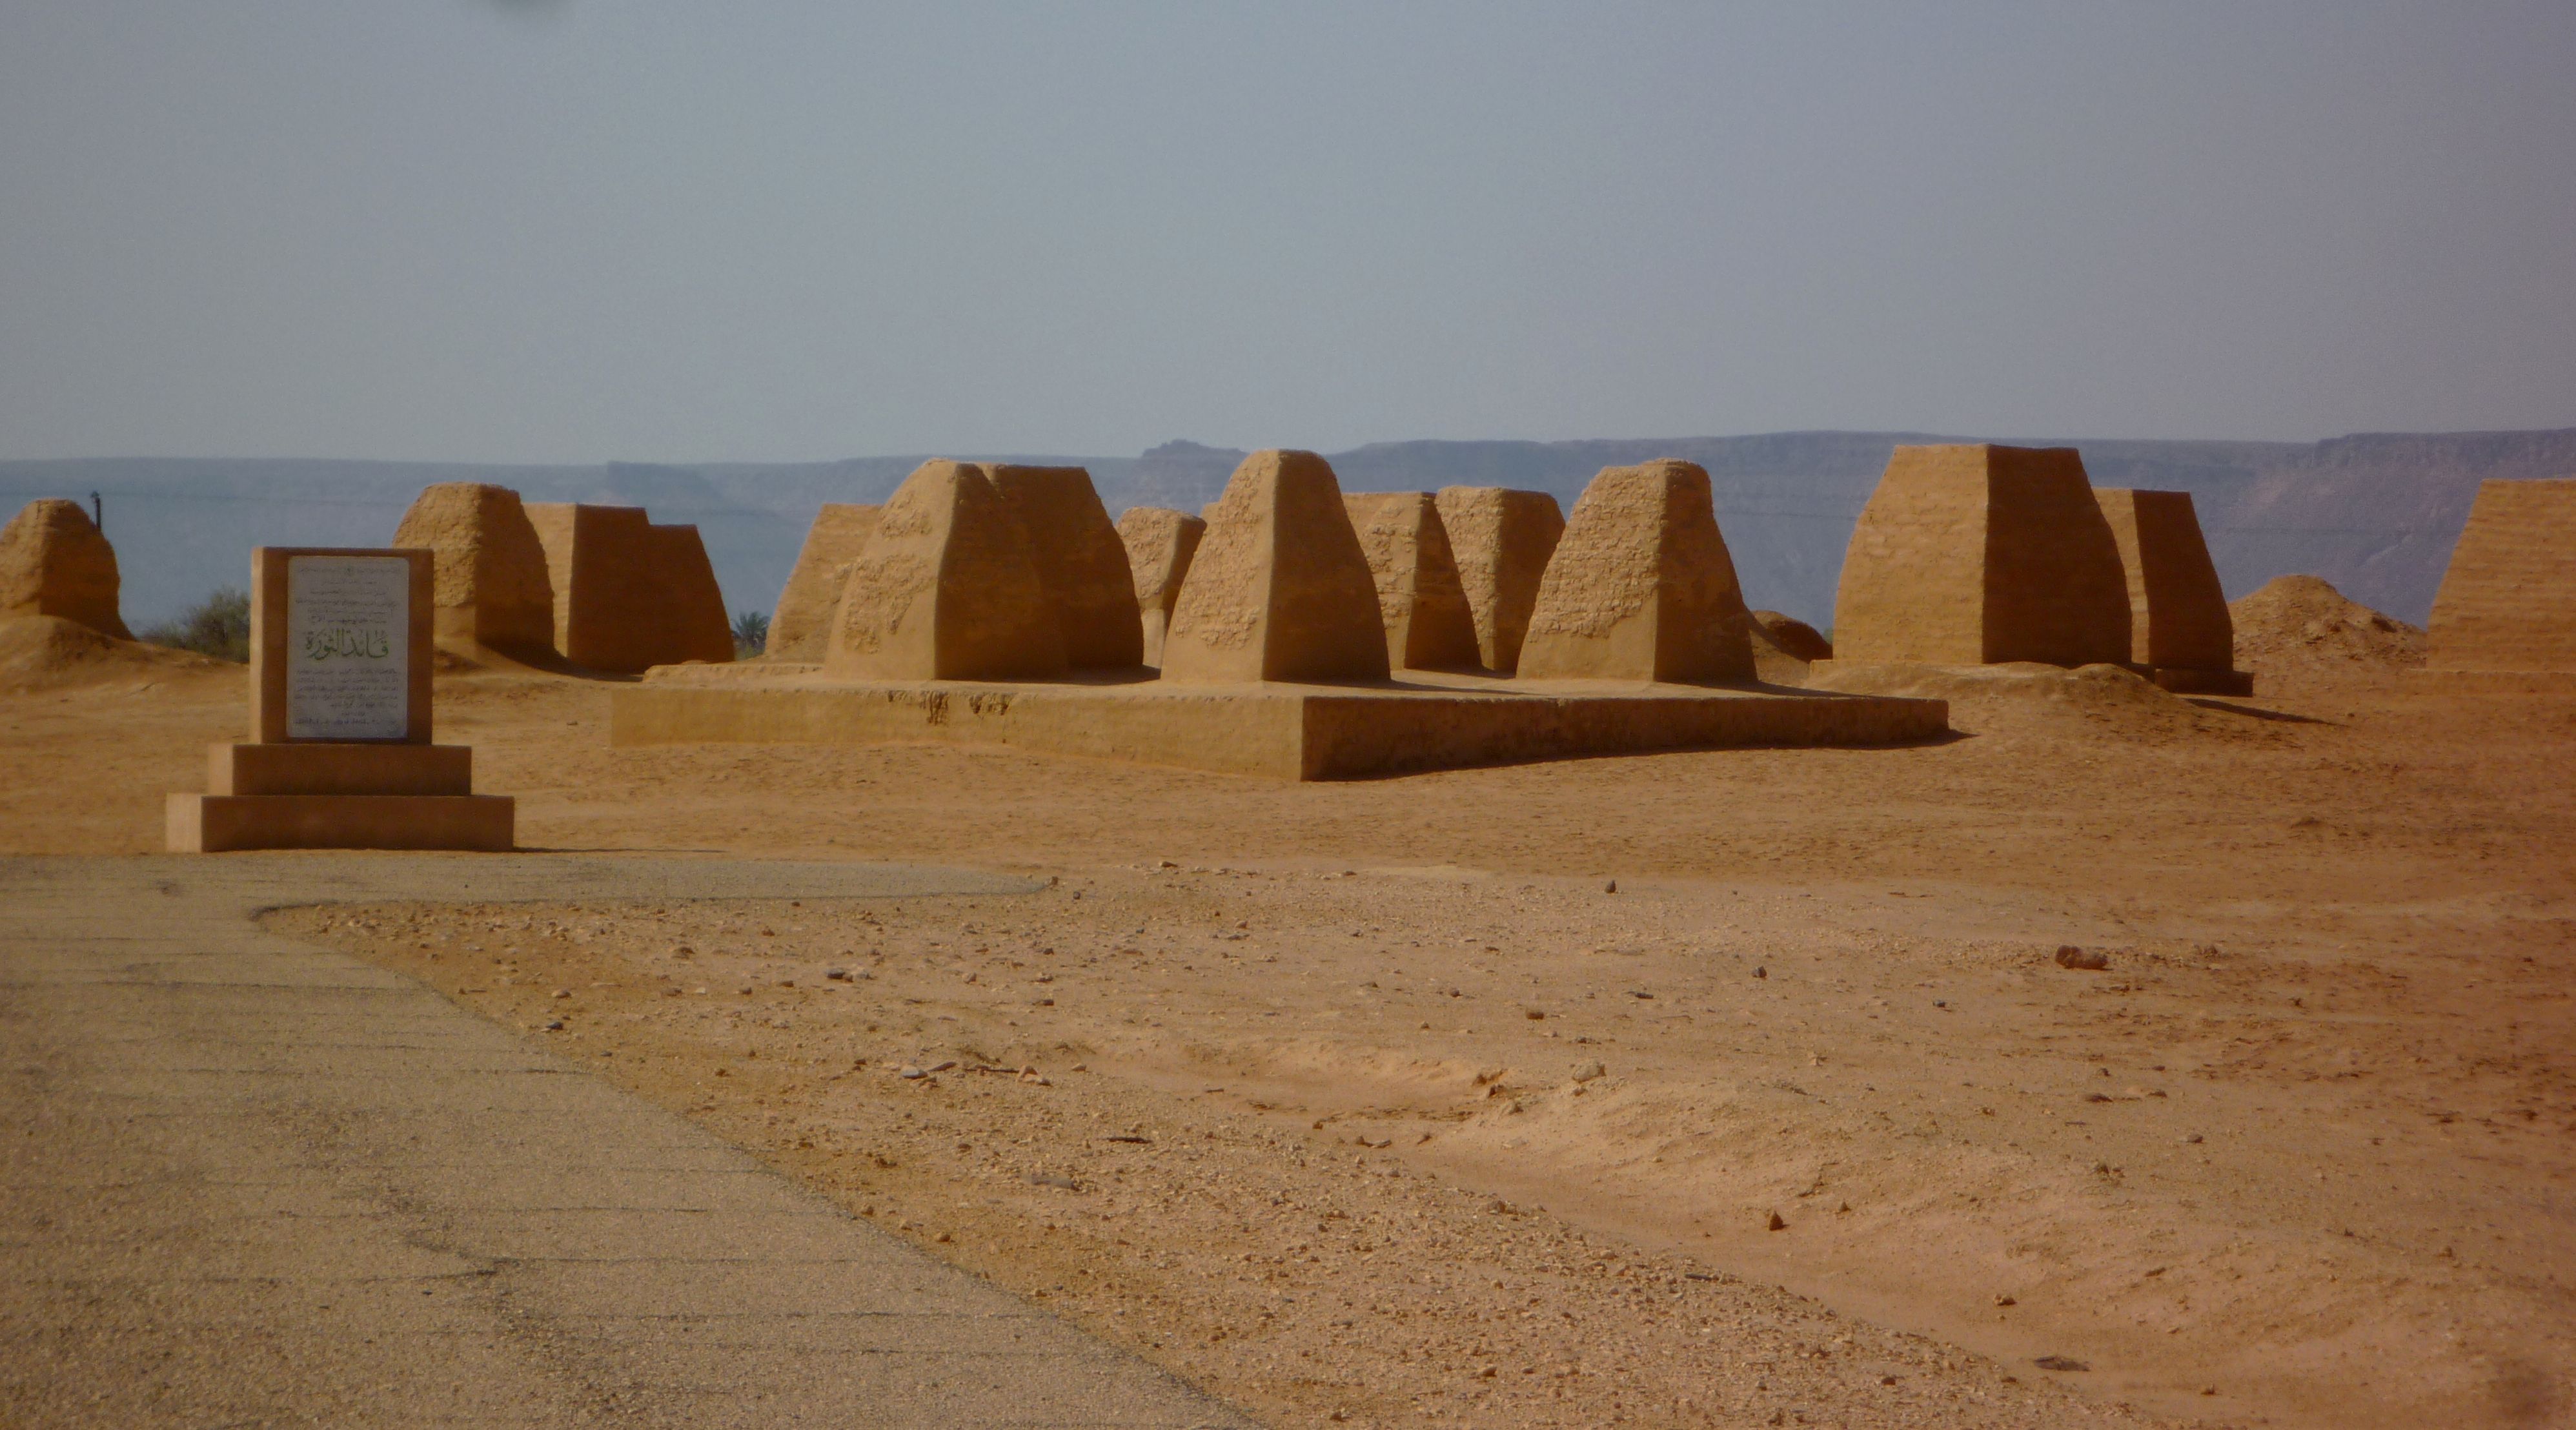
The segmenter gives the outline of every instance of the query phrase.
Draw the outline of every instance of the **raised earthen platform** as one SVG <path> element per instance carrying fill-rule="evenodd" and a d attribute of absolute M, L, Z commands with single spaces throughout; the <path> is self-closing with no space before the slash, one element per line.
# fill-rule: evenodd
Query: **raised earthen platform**
<path fill-rule="evenodd" d="M 869 744 L 933 740 L 1298 780 L 1342 779 L 1587 756 L 1706 748 L 1893 745 L 1936 737 L 1947 731 L 1947 702 L 1761 687 L 1732 688 L 1599 682 L 1525 682 L 1409 672 L 1404 682 L 1339 685 L 1286 684 L 1180 685 L 1155 681 L 1038 683 L 930 682 L 834 682 L 810 671 L 732 680 L 695 667 L 611 692 L 611 743 L 620 747 L 680 743 Z"/>

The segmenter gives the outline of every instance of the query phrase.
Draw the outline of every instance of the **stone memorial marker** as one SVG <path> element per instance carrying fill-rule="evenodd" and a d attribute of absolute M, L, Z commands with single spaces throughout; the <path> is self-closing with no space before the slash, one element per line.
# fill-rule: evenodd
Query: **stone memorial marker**
<path fill-rule="evenodd" d="M 411 563 L 398 557 L 334 557 L 313 555 L 289 558 L 286 676 L 287 737 L 294 740 L 405 740 L 412 736 L 408 683 Z"/>
<path fill-rule="evenodd" d="M 259 548 L 252 560 L 250 742 L 211 746 L 208 794 L 173 793 L 167 808 L 168 843 L 173 852 L 290 848 L 510 849 L 514 838 L 514 800 L 471 793 L 471 748 L 431 743 L 434 556 L 429 550 Z"/>

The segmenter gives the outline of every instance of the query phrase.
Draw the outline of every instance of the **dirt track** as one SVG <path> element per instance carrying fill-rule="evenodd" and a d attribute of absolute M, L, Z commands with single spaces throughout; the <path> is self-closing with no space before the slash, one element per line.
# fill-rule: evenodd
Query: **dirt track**
<path fill-rule="evenodd" d="M 550 847 L 939 860 L 1061 875 L 1057 889 L 1019 901 L 906 901 L 898 913 L 711 904 L 279 914 L 282 924 L 413 972 L 532 1035 L 613 1054 L 600 1064 L 856 1206 L 1271 1415 L 1510 1424 L 1713 1416 L 1911 1424 L 2051 1423 L 2050 1397 L 2235 1423 L 2542 1425 L 2567 1412 L 2576 1229 L 2566 1198 L 2576 1123 L 2576 785 L 2565 762 L 2576 700 L 2350 682 L 2203 706 L 2086 689 L 1970 698 L 1957 742 L 1914 750 L 1673 755 L 1307 787 L 958 749 L 609 751 L 598 688 L 473 678 L 442 687 L 444 733 L 477 743 L 481 785 L 522 796 L 522 842 Z M 9 841 L 18 847 L 148 848 L 160 790 L 195 786 L 192 750 L 239 719 L 229 686 L 186 681 L 20 694 L 0 706 Z M 2106 972 L 2060 970 L 2059 943 L 2108 951 Z M 2086 1373 L 2036 1370 L 2044 1353 L 2088 1362 Z"/>
<path fill-rule="evenodd" d="M 716 1137 L 605 1085 L 555 1047 L 515 1037 L 404 977 L 254 928 L 262 900 L 434 897 L 471 883 L 483 897 L 563 897 L 570 882 L 622 899 L 695 894 L 867 898 L 1028 887 L 1021 879 L 881 865 L 324 854 L 204 859 L 4 858 L 0 862 L 0 1107 L 11 1136 L 0 1213 L 11 1251 L 0 1281 L 0 1422 L 15 1427 L 277 1426 L 774 1427 L 787 1424 L 1014 1430 L 1036 1423 L 1197 1430 L 1255 1424 L 1117 1350 L 852 1219 Z"/>

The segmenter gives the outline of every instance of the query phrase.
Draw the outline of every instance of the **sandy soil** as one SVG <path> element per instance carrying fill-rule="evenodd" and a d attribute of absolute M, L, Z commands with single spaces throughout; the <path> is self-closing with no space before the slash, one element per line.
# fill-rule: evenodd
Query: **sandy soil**
<path fill-rule="evenodd" d="M 2059 1424 L 2095 1415 L 2280 1425 L 2563 1424 L 2576 1371 L 2576 972 L 2576 696 L 2452 693 L 2412 678 L 2316 680 L 2250 701 L 2181 701 L 2116 680 L 1959 682 L 1958 740 L 1915 749 L 1668 754 L 1312 787 L 958 748 L 608 750 L 601 687 L 476 675 L 441 684 L 442 737 L 476 743 L 481 785 L 520 796 L 522 842 L 543 847 L 943 861 L 1035 871 L 1058 882 L 1026 898 L 841 905 L 287 910 L 286 926 L 395 965 L 749 1145 L 835 1197 L 1285 1423 L 1611 1423 Z M 157 675 L 0 696 L 0 843 L 13 850 L 151 849 L 162 790 L 200 787 L 203 743 L 239 727 L 239 677 Z M 2060 968 L 2061 944 L 2105 954 L 2102 971 Z"/>

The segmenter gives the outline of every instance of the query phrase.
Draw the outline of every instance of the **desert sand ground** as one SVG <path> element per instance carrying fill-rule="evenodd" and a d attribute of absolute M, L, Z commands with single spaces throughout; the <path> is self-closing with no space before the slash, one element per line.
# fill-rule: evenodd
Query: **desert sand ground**
<path fill-rule="evenodd" d="M 2567 1424 L 2576 1362 L 2576 693 L 2465 692 L 2358 666 L 2275 679 L 2258 699 L 2194 702 L 2071 676 L 1921 682 L 1955 697 L 1958 739 L 1904 750 L 1677 753 L 1307 786 L 971 749 L 607 748 L 606 686 L 479 674 L 441 680 L 441 737 L 477 745 L 477 788 L 519 796 L 522 845 L 571 850 L 955 863 L 1053 878 L 1038 895 L 875 902 L 332 906 L 274 911 L 273 927 L 386 964 L 708 1126 L 845 1205 L 1278 1423 L 2052 1425 L 2094 1419 L 2300 1426 Z M 133 853 L 157 848 L 161 792 L 202 787 L 202 745 L 240 727 L 241 677 L 171 665 L 35 682 L 0 696 L 0 849 Z M 2058 966 L 2062 944 L 2105 955 L 2098 972 Z"/>

